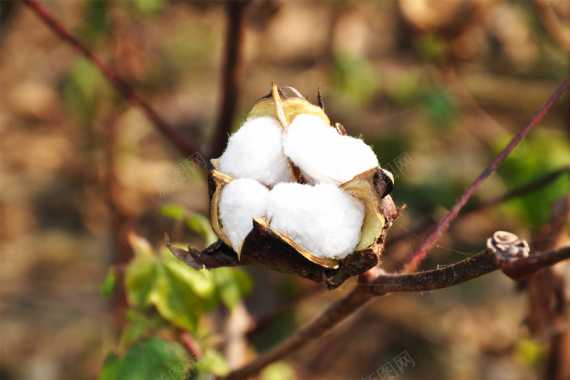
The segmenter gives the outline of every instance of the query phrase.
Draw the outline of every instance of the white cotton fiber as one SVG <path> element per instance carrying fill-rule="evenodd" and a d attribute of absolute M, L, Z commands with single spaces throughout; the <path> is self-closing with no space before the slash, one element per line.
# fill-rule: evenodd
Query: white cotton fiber
<path fill-rule="evenodd" d="M 331 183 L 339 185 L 350 180 L 355 176 L 371 168 L 378 166 L 378 160 L 370 146 L 366 145 L 362 140 L 348 136 L 342 136 L 333 128 L 328 126 L 316 116 L 307 114 L 298 115 L 285 132 L 283 142 L 284 154 L 290 158 L 292 162 L 300 168 L 302 173 L 309 183 Z"/>
<path fill-rule="evenodd" d="M 231 242 L 233 248 L 236 252 L 240 252 L 241 246 L 246 236 L 253 229 L 253 219 L 259 217 L 265 216 L 267 208 L 267 201 L 269 190 L 257 181 L 252 179 L 235 179 L 223 188 L 220 197 L 218 205 L 218 216 L 222 225 L 221 231 L 228 237 Z"/>
<path fill-rule="evenodd" d="M 255 179 L 268 186 L 272 186 L 280 182 L 289 182 L 293 181 L 290 164 L 283 152 L 282 145 L 282 127 L 276 118 L 267 116 L 268 117 L 259 117 L 247 122 L 235 133 L 230 137 L 227 148 L 219 159 L 219 171 L 234 178 L 248 178 Z"/>
<path fill-rule="evenodd" d="M 270 227 L 290 237 L 299 245 L 315 256 L 342 259 L 354 250 L 360 239 L 360 233 L 364 215 L 364 206 L 361 202 L 347 194 L 334 185 L 324 183 L 313 186 L 294 183 L 284 183 L 276 186 L 270 191 L 267 204 L 267 215 L 270 220 Z"/>

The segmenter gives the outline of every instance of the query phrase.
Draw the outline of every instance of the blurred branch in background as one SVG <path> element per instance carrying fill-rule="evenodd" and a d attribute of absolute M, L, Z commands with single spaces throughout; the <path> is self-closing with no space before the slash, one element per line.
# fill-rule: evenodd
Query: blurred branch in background
<path fill-rule="evenodd" d="M 570 335 L 567 324 L 568 317 L 567 292 L 567 279 L 564 273 L 564 269 L 560 270 L 553 266 L 544 269 L 528 279 L 523 285 L 528 295 L 529 305 L 529 311 L 528 326 L 531 336 L 538 341 L 545 341 L 549 343 L 548 361 L 543 376 L 544 380 L 564 380 L 570 378 Z M 552 206 L 552 219 L 533 237 L 532 244 L 536 249 L 544 251 L 557 249 L 565 243 L 564 238 L 570 222 L 570 195 L 565 198 L 561 199 Z"/>
<path fill-rule="evenodd" d="M 243 69 L 242 65 L 243 49 L 243 44 L 245 36 L 246 24 L 246 11 L 250 1 L 247 0 L 226 1 L 226 11 L 228 24 L 226 27 L 224 65 L 222 76 L 221 95 L 220 110 L 219 108 L 218 117 L 208 151 L 208 157 L 219 157 L 225 148 L 228 136 L 231 131 L 233 124 L 234 117 L 241 93 L 241 85 L 243 81 Z"/>
<path fill-rule="evenodd" d="M 548 32 L 553 39 L 567 54 L 570 54 L 570 25 L 567 23 L 563 23 L 558 16 L 553 8 L 554 2 L 550 2 L 545 0 L 533 0 L 533 3 L 538 12 L 538 14 L 543 26 Z"/>
<path fill-rule="evenodd" d="M 177 149 L 183 156 L 190 156 L 200 151 L 198 145 L 189 141 L 177 130 L 168 124 L 144 99 L 141 95 L 137 92 L 113 70 L 99 57 L 90 51 L 88 47 L 73 36 L 69 30 L 54 18 L 52 14 L 41 3 L 36 0 L 23 0 L 32 10 L 39 17 L 58 35 L 86 57 L 89 61 L 93 63 L 98 69 L 107 79 L 127 100 L 140 107 L 154 125 Z"/>
<path fill-rule="evenodd" d="M 121 207 L 121 203 L 118 199 L 121 190 L 116 167 L 117 163 L 118 139 L 119 134 L 118 125 L 113 119 L 109 123 L 109 128 L 104 132 L 106 140 L 105 149 L 105 174 L 104 185 L 107 199 L 106 199 L 111 215 L 112 220 L 111 223 L 112 245 L 114 261 L 112 265 L 118 268 L 124 267 L 132 259 L 133 255 L 127 236 L 127 223 L 131 216 Z M 124 270 L 116 270 L 116 275 L 117 279 L 115 291 L 113 294 L 113 307 L 115 326 L 119 332 L 125 326 L 126 318 L 126 313 L 128 308 L 126 290 L 124 284 Z"/>

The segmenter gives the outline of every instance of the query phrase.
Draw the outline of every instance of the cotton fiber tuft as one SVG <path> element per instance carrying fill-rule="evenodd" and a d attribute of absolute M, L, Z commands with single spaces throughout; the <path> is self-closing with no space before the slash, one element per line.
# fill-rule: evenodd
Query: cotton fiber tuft
<path fill-rule="evenodd" d="M 300 168 L 301 172 L 310 184 L 322 183 L 331 183 L 339 185 L 349 181 L 355 176 L 379 165 L 377 158 L 371 148 L 361 140 L 353 137 L 340 135 L 335 129 L 325 124 L 317 116 L 306 114 L 298 115 L 284 133 L 283 146 L 285 155 L 290 158 L 293 163 Z"/>
<path fill-rule="evenodd" d="M 253 228 L 253 219 L 267 215 L 267 200 L 269 192 L 267 188 L 257 181 L 252 179 L 235 179 L 228 184 L 222 189 L 218 207 L 218 215 L 222 225 L 222 231 L 229 239 L 235 252 L 240 252 L 241 246 L 245 238 Z"/>
<path fill-rule="evenodd" d="M 219 171 L 234 178 L 247 178 L 254 179 L 268 186 L 272 186 L 281 182 L 289 182 L 293 181 L 290 163 L 283 153 L 282 144 L 282 128 L 275 117 L 265 116 L 248 121 L 242 125 L 240 129 L 230 137 L 227 148 L 219 159 Z"/>
<path fill-rule="evenodd" d="M 347 194 L 334 185 L 324 183 L 313 186 L 294 183 L 283 183 L 277 185 L 270 191 L 267 204 L 267 215 L 270 221 L 270 227 L 288 236 L 307 251 L 319 257 L 342 259 L 354 250 L 360 239 L 360 233 L 364 215 L 364 206 L 361 202 Z"/>

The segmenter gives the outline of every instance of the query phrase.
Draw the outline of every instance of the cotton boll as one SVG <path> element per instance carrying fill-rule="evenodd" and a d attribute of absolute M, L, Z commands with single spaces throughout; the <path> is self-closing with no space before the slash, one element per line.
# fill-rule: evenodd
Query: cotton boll
<path fill-rule="evenodd" d="M 233 248 L 236 252 L 240 251 L 242 243 L 253 227 L 253 219 L 259 217 L 265 216 L 267 208 L 267 201 L 269 190 L 257 181 L 252 179 L 235 179 L 222 189 L 218 206 L 218 216 L 222 225 L 221 231 L 229 238 Z"/>
<path fill-rule="evenodd" d="M 350 180 L 355 176 L 371 168 L 378 166 L 378 160 L 370 146 L 366 145 L 362 140 L 348 136 L 342 136 L 334 129 L 323 123 L 318 117 L 311 115 L 298 115 L 287 129 L 283 141 L 284 154 L 289 157 L 294 164 L 299 167 L 304 177 L 311 183 L 325 182 L 339 185 Z"/>
<path fill-rule="evenodd" d="M 273 117 L 265 117 L 259 117 L 247 122 L 235 133 L 230 137 L 227 148 L 219 159 L 219 168 L 221 172 L 234 178 L 248 178 L 255 179 L 268 186 L 272 186 L 280 182 L 293 182 L 291 167 L 289 162 L 282 149 L 282 128 L 277 119 Z"/>
<path fill-rule="evenodd" d="M 270 191 L 267 204 L 267 215 L 270 220 L 270 227 L 290 237 L 299 245 L 315 256 L 342 259 L 354 250 L 360 239 L 360 235 L 364 214 L 364 206 L 361 202 L 347 194 L 334 185 L 324 183 L 313 186 L 294 183 L 284 183 L 276 186 Z"/>

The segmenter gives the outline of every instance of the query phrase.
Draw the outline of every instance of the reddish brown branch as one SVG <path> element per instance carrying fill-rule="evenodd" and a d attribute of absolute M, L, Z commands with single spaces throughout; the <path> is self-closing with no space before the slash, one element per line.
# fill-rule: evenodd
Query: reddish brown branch
<path fill-rule="evenodd" d="M 455 218 L 463 207 L 471 197 L 475 193 L 485 180 L 502 162 L 506 157 L 538 123 L 548 111 L 564 93 L 570 86 L 570 79 L 569 77 L 532 118 L 518 134 L 514 136 L 510 142 L 482 173 L 460 198 L 445 217 L 440 221 L 432 232 L 425 240 L 423 244 L 418 248 L 404 265 L 401 272 L 406 273 L 410 273 L 414 271 L 437 239 L 449 225 L 451 221 Z"/>
<path fill-rule="evenodd" d="M 89 61 L 93 63 L 107 79 L 127 100 L 141 108 L 148 118 L 152 121 L 155 126 L 178 150 L 182 154 L 186 156 L 190 156 L 198 151 L 198 147 L 190 142 L 177 130 L 164 121 L 144 99 L 141 95 L 137 92 L 114 71 L 98 56 L 90 51 L 89 48 L 72 35 L 70 31 L 54 18 L 52 14 L 40 3 L 36 0 L 22 0 L 27 5 L 58 35 L 86 57 Z"/>
<path fill-rule="evenodd" d="M 180 329 L 178 330 L 179 334 L 179 338 L 184 346 L 195 358 L 199 360 L 203 358 L 203 353 L 201 348 L 199 344 L 193 338 L 188 331 Z"/>
<path fill-rule="evenodd" d="M 232 127 L 235 113 L 241 91 L 241 87 L 243 74 L 242 60 L 245 31 L 246 9 L 250 1 L 248 0 L 235 0 L 226 2 L 227 10 L 228 24 L 226 34 L 225 60 L 223 72 L 221 100 L 218 118 L 209 147 L 208 152 L 209 157 L 217 157 L 221 155 L 226 145 L 228 135 Z"/>
<path fill-rule="evenodd" d="M 474 213 L 482 211 L 517 197 L 520 197 L 533 192 L 547 185 L 558 178 L 561 175 L 565 173 L 570 173 L 570 166 L 565 166 L 528 183 L 523 185 L 504 194 L 475 205 L 472 207 L 466 207 L 463 213 L 462 213 L 456 217 L 459 219 Z M 415 236 L 422 236 L 428 233 L 435 223 L 430 221 L 424 223 L 414 231 L 411 234 Z M 408 231 L 395 236 L 391 236 L 388 242 L 389 247 L 409 236 Z"/>
<path fill-rule="evenodd" d="M 551 266 L 559 262 L 570 258 L 570 247 L 565 247 L 558 250 L 549 252 L 544 254 L 534 255 L 527 258 L 507 262 L 502 265 L 502 271 L 510 277 L 518 281 L 523 280 L 539 270 L 543 268 Z"/>
<path fill-rule="evenodd" d="M 390 274 L 382 275 L 370 283 L 371 291 L 376 294 L 384 294 L 390 292 L 409 292 L 424 291 L 444 288 L 456 285 L 499 269 L 499 264 L 495 259 L 495 255 L 489 250 L 485 250 L 467 259 L 455 264 L 439 269 L 410 274 Z"/>

